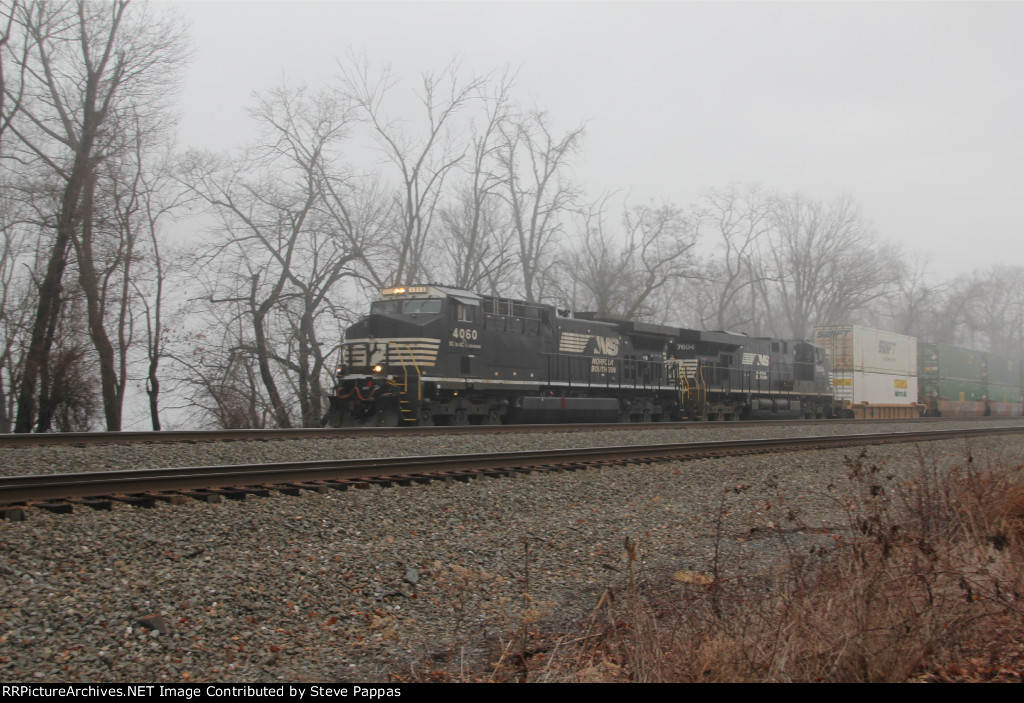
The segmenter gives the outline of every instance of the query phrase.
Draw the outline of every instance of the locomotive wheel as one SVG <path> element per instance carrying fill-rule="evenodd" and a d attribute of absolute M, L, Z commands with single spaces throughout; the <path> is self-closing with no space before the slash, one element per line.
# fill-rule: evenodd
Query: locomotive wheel
<path fill-rule="evenodd" d="M 421 426 L 430 426 L 434 425 L 433 415 L 428 409 L 422 409 L 419 414 L 418 424 Z"/>
<path fill-rule="evenodd" d="M 457 409 L 452 417 L 451 425 L 461 426 L 468 425 L 468 416 L 466 410 L 462 409 Z"/>
<path fill-rule="evenodd" d="M 500 417 L 497 410 L 492 409 L 485 415 L 480 416 L 480 424 L 485 425 L 497 425 L 501 423 Z"/>

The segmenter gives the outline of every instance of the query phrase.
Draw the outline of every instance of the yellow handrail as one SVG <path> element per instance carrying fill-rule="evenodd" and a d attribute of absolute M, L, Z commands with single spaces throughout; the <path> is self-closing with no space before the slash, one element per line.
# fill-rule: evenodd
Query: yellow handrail
<path fill-rule="evenodd" d="M 413 351 L 407 344 L 396 345 L 397 352 L 399 351 L 398 357 L 403 369 L 403 393 L 408 394 L 408 374 L 406 370 L 406 365 L 401 352 L 402 346 L 409 354 L 411 364 L 416 372 L 418 380 L 422 375 Z M 422 401 L 422 384 L 417 383 L 417 402 Z"/>

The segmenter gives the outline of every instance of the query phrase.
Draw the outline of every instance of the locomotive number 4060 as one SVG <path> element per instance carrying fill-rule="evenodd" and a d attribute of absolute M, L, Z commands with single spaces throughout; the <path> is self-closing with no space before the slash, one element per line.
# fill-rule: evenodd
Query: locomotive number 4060
<path fill-rule="evenodd" d="M 452 334 L 453 338 L 465 340 L 477 340 L 478 336 L 477 330 L 462 328 L 454 328 Z"/>

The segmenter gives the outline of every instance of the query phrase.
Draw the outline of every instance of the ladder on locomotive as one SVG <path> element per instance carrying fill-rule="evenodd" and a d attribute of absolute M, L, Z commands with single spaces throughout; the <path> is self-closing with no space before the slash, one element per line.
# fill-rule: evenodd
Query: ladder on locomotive
<path fill-rule="evenodd" d="M 706 402 L 706 384 L 703 377 L 703 368 L 698 359 L 682 359 L 677 365 L 680 390 L 680 400 L 683 411 L 693 419 L 703 419 L 705 415 Z"/>
<path fill-rule="evenodd" d="M 403 424 L 416 424 L 419 420 L 419 412 L 422 402 L 422 393 L 421 372 L 412 349 L 407 344 L 396 344 L 395 349 L 398 362 L 402 365 L 403 372 L 400 384 L 396 384 L 399 388 L 399 405 L 400 419 Z M 406 352 L 409 356 L 407 365 Z M 411 392 L 413 385 L 415 393 Z"/>

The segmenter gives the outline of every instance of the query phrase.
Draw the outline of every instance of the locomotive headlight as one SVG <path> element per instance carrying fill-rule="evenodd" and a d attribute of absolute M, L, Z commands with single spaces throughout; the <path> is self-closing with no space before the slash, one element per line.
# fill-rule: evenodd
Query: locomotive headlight
<path fill-rule="evenodd" d="M 383 369 L 383 366 L 378 364 L 373 367 L 373 373 L 378 374 L 382 373 Z"/>

